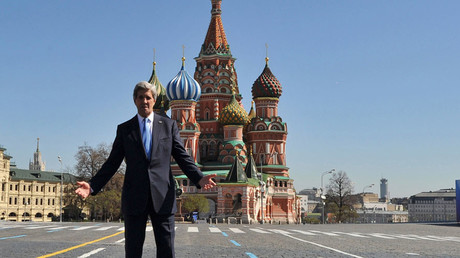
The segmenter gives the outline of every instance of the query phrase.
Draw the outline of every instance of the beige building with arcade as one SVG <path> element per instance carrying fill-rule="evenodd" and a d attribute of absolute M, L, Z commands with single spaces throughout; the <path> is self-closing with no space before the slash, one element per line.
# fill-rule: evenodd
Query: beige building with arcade
<path fill-rule="evenodd" d="M 0 181 L 1 185 L 0 192 L 0 220 L 5 221 L 34 221 L 47 222 L 59 217 L 61 213 L 61 185 L 65 194 L 65 188 L 70 187 L 75 183 L 75 177 L 67 173 L 62 173 L 28 169 L 18 169 L 15 165 L 11 163 L 11 156 L 5 153 L 6 149 L 0 145 Z M 34 156 L 35 168 L 39 168 L 44 169 L 44 164 L 41 160 L 41 156 L 37 144 L 37 150 Z M 66 206 L 66 202 L 62 202 L 62 209 Z"/>

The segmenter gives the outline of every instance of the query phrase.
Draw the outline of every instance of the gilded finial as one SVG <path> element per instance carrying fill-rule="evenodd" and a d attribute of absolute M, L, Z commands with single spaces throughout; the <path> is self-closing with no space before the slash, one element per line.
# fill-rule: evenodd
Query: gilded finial
<path fill-rule="evenodd" d="M 266 50 L 266 58 L 265 59 L 267 67 L 268 65 L 268 60 L 269 62 L 268 53 L 268 44 L 267 43 L 265 44 Z"/>
<path fill-rule="evenodd" d="M 183 53 L 182 58 L 182 66 L 186 65 L 185 64 L 185 47 L 183 44 L 182 46 Z"/>

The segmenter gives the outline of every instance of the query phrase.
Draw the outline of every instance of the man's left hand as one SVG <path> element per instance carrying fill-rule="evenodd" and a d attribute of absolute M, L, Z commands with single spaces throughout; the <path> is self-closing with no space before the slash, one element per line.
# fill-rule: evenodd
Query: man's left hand
<path fill-rule="evenodd" d="M 207 175 L 202 178 L 199 182 L 200 187 L 206 190 L 211 188 L 215 186 L 216 186 L 216 184 L 212 179 L 218 175 L 215 174 L 210 174 L 212 175 Z"/>

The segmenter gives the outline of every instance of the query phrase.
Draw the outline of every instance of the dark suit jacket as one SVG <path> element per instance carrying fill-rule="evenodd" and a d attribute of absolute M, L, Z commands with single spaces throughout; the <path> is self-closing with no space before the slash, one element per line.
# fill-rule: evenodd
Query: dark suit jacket
<path fill-rule="evenodd" d="M 97 194 L 118 169 L 124 158 L 126 165 L 126 169 L 122 195 L 122 210 L 123 214 L 132 215 L 138 215 L 145 210 L 150 194 L 153 201 L 154 211 L 159 214 L 171 214 L 176 212 L 175 182 L 170 168 L 171 156 L 173 157 L 186 176 L 200 189 L 199 182 L 203 175 L 183 146 L 182 140 L 180 137 L 176 122 L 166 117 L 154 114 L 151 158 L 147 157 L 143 144 L 137 115 L 128 121 L 119 125 L 117 129 L 117 133 L 112 148 L 111 152 L 107 160 L 98 172 L 89 182 L 93 191 L 92 195 Z"/>

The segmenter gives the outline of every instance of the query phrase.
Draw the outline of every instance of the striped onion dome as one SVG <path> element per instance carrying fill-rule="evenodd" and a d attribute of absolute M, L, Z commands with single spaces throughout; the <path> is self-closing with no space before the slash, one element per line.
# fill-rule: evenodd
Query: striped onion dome
<path fill-rule="evenodd" d="M 166 90 L 162 84 L 159 80 L 156 74 L 156 62 L 154 62 L 153 65 L 153 69 L 152 74 L 148 82 L 153 85 L 155 86 L 157 94 L 157 98 L 153 108 L 155 112 L 156 111 L 162 111 L 166 112 L 170 107 L 169 101 L 166 95 Z"/>
<path fill-rule="evenodd" d="M 235 97 L 235 94 L 233 94 L 231 99 L 228 105 L 223 108 L 220 113 L 218 121 L 223 125 L 244 125 L 246 124 L 248 120 L 248 116 L 246 111 L 242 108 L 238 102 Z"/>
<path fill-rule="evenodd" d="M 166 94 L 170 101 L 177 100 L 187 100 L 198 101 L 201 95 L 201 87 L 199 83 L 192 77 L 187 73 L 184 67 L 185 59 L 183 56 L 182 61 L 182 66 L 180 71 L 168 84 L 166 90 Z"/>
<path fill-rule="evenodd" d="M 266 59 L 266 65 L 261 75 L 257 78 L 252 87 L 252 92 L 253 98 L 264 97 L 271 97 L 278 98 L 280 97 L 282 93 L 282 89 L 281 85 L 278 80 L 273 74 L 268 66 L 268 56 Z"/>

